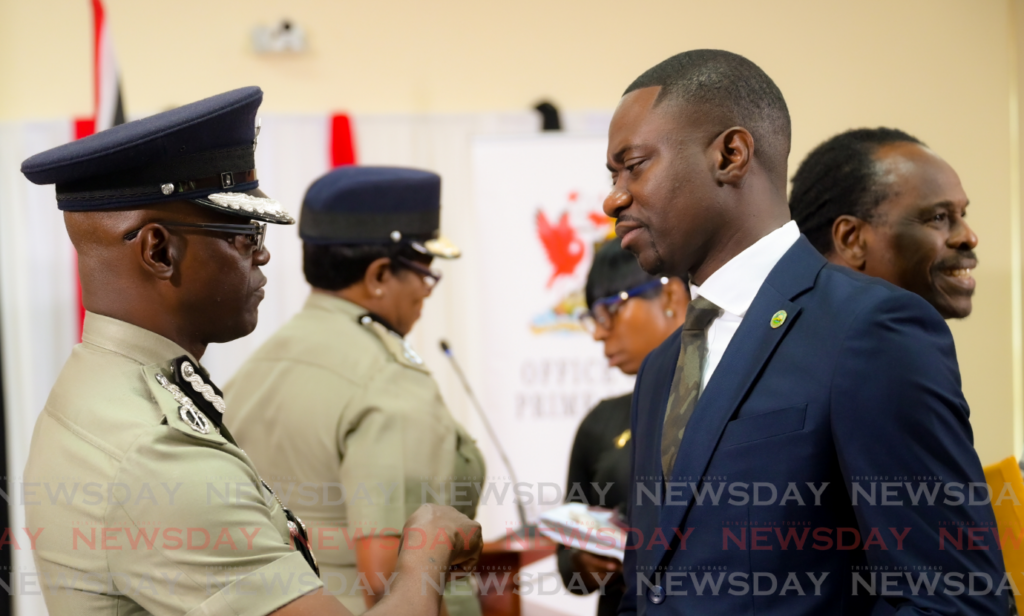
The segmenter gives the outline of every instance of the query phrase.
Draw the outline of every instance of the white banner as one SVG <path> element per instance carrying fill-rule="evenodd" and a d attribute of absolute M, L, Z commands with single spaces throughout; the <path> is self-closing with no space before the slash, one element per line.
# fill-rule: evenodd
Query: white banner
<path fill-rule="evenodd" d="M 602 399 L 631 391 L 632 379 L 607 366 L 602 347 L 579 326 L 575 313 L 586 308 L 583 291 L 596 243 L 609 236 L 613 226 L 600 208 L 611 183 L 604 164 L 606 142 L 604 138 L 535 135 L 519 137 L 480 138 L 474 144 L 473 159 L 475 198 L 480 238 L 481 293 L 484 322 L 483 404 L 511 460 L 521 486 L 502 491 L 511 483 L 508 470 L 494 465 L 496 456 L 488 456 L 490 490 L 486 492 L 478 516 L 490 537 L 519 526 L 514 503 L 515 492 L 522 498 L 529 523 L 564 499 L 569 454 L 578 425 L 591 408 Z"/>

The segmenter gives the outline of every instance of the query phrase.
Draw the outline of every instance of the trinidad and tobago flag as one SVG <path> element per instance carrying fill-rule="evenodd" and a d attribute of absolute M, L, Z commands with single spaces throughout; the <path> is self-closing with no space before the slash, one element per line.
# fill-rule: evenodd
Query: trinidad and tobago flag
<path fill-rule="evenodd" d="M 93 16 L 93 62 L 94 108 L 92 117 L 76 120 L 76 138 L 81 138 L 116 125 L 124 123 L 124 112 L 120 84 L 120 76 L 104 6 L 101 0 L 92 0 Z"/>

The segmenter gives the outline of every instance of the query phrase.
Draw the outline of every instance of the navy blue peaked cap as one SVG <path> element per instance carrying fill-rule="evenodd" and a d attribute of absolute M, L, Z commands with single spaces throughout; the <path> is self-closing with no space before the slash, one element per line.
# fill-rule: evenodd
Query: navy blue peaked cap
<path fill-rule="evenodd" d="M 335 244 L 356 245 L 405 243 L 421 253 L 447 258 L 459 257 L 459 250 L 439 235 L 441 178 L 436 173 L 408 168 L 343 166 L 329 172 L 315 181 L 308 189 L 303 202 L 298 232 L 305 242 L 317 244 Z"/>
<path fill-rule="evenodd" d="M 35 184 L 55 184 L 59 210 L 91 211 L 138 206 L 178 200 L 186 200 L 237 216 L 269 222 L 290 224 L 294 221 L 281 206 L 259 190 L 254 155 L 257 133 L 256 114 L 263 97 L 261 88 L 253 86 L 227 92 L 139 120 L 120 125 L 33 156 L 22 163 L 21 172 Z"/>

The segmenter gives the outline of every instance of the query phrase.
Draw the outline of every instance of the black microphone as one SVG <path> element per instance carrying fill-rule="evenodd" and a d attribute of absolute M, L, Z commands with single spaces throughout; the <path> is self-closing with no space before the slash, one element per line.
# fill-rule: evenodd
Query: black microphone
<path fill-rule="evenodd" d="M 502 461 L 506 467 L 512 480 L 514 488 L 518 481 L 511 463 L 484 411 L 468 382 L 448 343 L 443 338 L 440 342 L 440 347 L 450 362 L 475 410 L 482 421 L 491 439 L 497 450 Z M 521 527 L 514 533 L 525 538 L 532 538 L 535 534 L 536 527 L 527 524 L 525 509 L 517 496 L 515 502 Z"/>

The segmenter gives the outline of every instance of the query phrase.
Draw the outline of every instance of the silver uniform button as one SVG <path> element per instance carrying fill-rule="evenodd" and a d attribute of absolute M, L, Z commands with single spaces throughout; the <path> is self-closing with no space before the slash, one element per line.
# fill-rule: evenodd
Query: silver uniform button
<path fill-rule="evenodd" d="M 658 585 L 648 589 L 647 595 L 650 602 L 656 605 L 660 605 L 664 602 L 666 597 L 664 589 L 662 586 Z"/>

